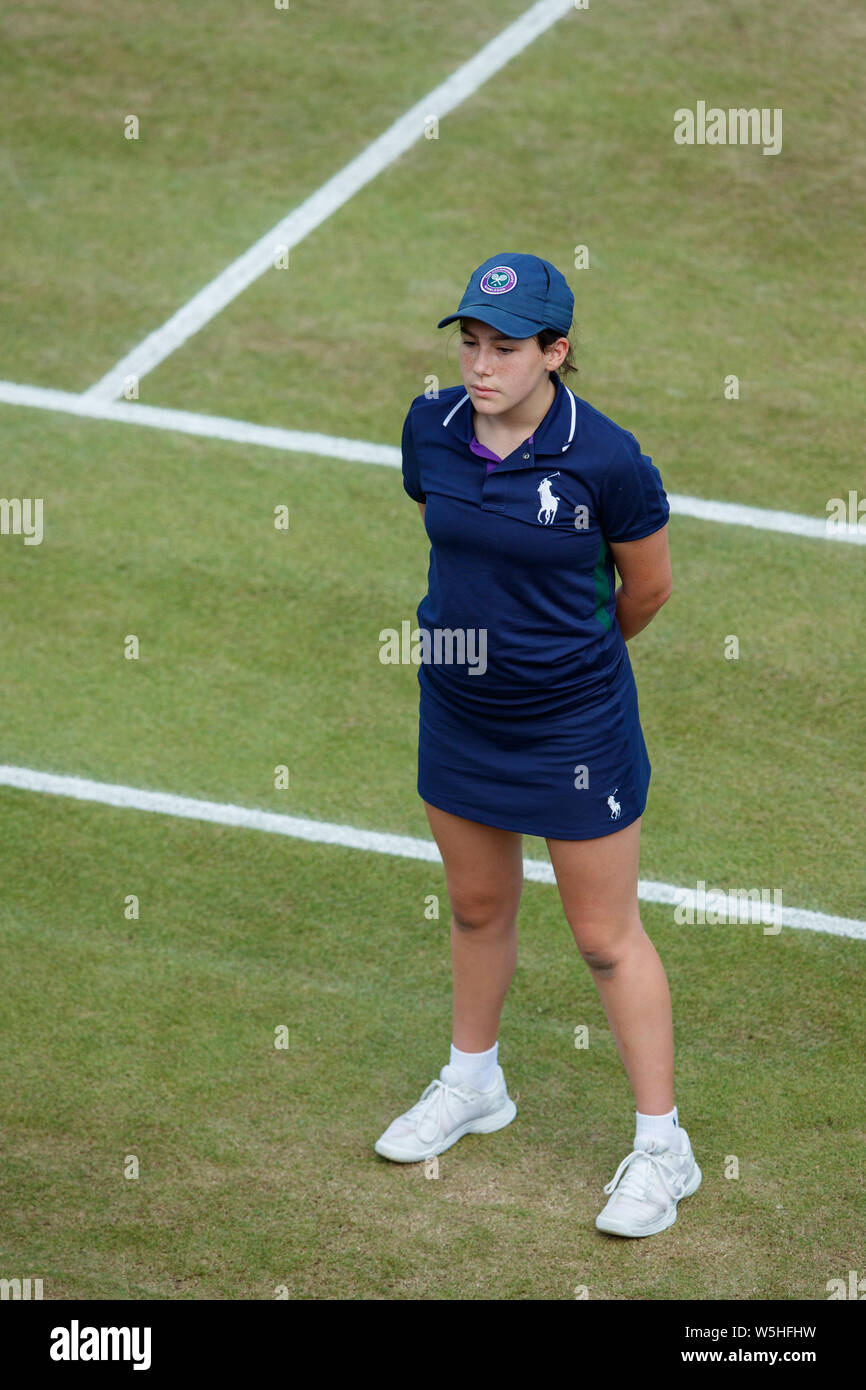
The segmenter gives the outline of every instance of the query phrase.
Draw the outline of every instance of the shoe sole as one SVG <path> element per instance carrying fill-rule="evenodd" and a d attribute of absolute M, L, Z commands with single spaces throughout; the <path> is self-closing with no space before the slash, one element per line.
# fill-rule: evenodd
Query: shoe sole
<path fill-rule="evenodd" d="M 695 1161 L 693 1173 L 681 1197 L 674 1202 L 670 1210 L 657 1219 L 655 1223 L 637 1230 L 629 1228 L 625 1221 L 617 1222 L 616 1217 L 606 1217 L 603 1224 L 601 1214 L 596 1220 L 596 1228 L 608 1234 L 637 1238 L 659 1233 L 673 1225 L 676 1221 L 678 1203 L 686 1197 L 693 1195 L 700 1186 L 702 1179 L 701 1171 Z"/>
<path fill-rule="evenodd" d="M 509 1098 L 501 1109 L 488 1115 L 483 1115 L 466 1122 L 437 1144 L 432 1144 L 421 1153 L 408 1154 L 393 1144 L 384 1144 L 379 1139 L 374 1146 L 375 1151 L 381 1156 L 396 1162 L 416 1163 L 443 1153 L 467 1133 L 489 1133 L 497 1131 L 512 1122 L 517 1112 L 516 1104 Z"/>

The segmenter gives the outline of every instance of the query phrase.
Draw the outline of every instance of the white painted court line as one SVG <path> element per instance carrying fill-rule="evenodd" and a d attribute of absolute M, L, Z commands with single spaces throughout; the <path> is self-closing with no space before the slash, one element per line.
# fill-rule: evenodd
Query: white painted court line
<path fill-rule="evenodd" d="M 97 402 L 88 396 L 0 381 L 0 403 L 57 411 L 93 419 L 118 422 L 275 449 L 399 468 L 402 461 L 399 447 L 256 424 L 228 418 L 127 402 Z M 860 529 L 854 524 L 830 528 L 824 518 L 668 493 L 672 513 L 714 522 L 750 527 L 803 537 L 866 545 L 866 528 Z"/>
<path fill-rule="evenodd" d="M 1 765 L 0 784 L 26 791 L 67 797 L 82 801 L 265 832 L 320 843 L 442 864 L 438 849 L 433 841 L 359 829 L 348 825 L 316 821 L 272 812 L 66 776 L 45 773 L 22 767 Z M 866 922 L 781 906 L 781 925 L 866 940 Z M 687 892 L 694 901 L 694 891 L 659 882 L 638 880 L 638 896 L 642 901 L 673 906 L 683 902 Z M 527 880 L 552 884 L 556 882 L 550 862 L 524 859 L 524 874 Z M 766 925 L 775 925 L 769 916 Z"/>
<path fill-rule="evenodd" d="M 133 349 L 84 394 L 91 400 L 110 401 L 121 395 L 128 374 L 140 378 L 169 356 L 274 264 L 277 246 L 292 248 L 423 136 L 426 119 L 432 114 L 440 119 L 456 108 L 535 39 L 573 9 L 573 0 L 540 0 L 444 81 L 420 100 L 361 153 L 270 230 L 168 320 Z"/>
<path fill-rule="evenodd" d="M 678 494 L 667 494 L 672 513 L 714 522 L 736 525 L 806 537 L 866 545 L 866 527 L 860 529 L 856 523 L 846 523 L 842 526 L 829 525 L 827 518 L 815 518 L 805 515 L 732 503 L 728 503 Z"/>
<path fill-rule="evenodd" d="M 0 381 L 0 403 L 25 406 L 71 414 L 85 418 L 130 424 L 245 444 L 252 444 L 280 450 L 400 467 L 402 451 L 397 447 L 257 424 L 223 417 L 202 415 L 180 410 L 124 402 L 97 402 L 87 396 Z"/>

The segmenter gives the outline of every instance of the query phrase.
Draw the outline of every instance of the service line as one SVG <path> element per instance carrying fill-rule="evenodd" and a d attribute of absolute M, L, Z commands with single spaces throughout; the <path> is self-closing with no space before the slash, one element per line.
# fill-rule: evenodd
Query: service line
<path fill-rule="evenodd" d="M 258 424 L 234 419 L 128 402 L 94 401 L 88 393 L 78 394 L 0 381 L 0 403 L 66 413 L 91 419 L 130 424 L 290 452 L 401 468 L 401 450 L 395 446 Z M 853 521 L 832 528 L 824 518 L 673 493 L 667 493 L 672 513 L 707 521 L 742 526 L 807 538 L 866 545 L 866 530 Z"/>
<path fill-rule="evenodd" d="M 64 775 L 51 774 L 17 766 L 0 765 L 0 785 L 26 791 L 72 798 L 76 800 L 271 833 L 307 841 L 441 864 L 441 858 L 435 842 L 418 838 L 366 830 L 340 823 L 329 823 L 225 803 L 202 800 Z M 866 940 L 866 922 L 812 911 L 782 906 L 779 913 L 781 925 Z M 657 881 L 638 880 L 638 898 L 646 902 L 676 906 L 688 890 Z M 523 859 L 524 874 L 527 880 L 553 884 L 555 879 L 551 862 Z"/>

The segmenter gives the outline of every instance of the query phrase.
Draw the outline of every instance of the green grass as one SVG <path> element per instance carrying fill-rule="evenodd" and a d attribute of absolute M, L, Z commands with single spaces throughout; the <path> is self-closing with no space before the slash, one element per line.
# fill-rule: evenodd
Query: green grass
<path fill-rule="evenodd" d="M 44 497 L 45 538 L 38 548 L 8 536 L 1 579 L 7 612 L 3 642 L 8 693 L 2 743 L 5 762 L 427 837 L 430 831 L 416 791 L 417 667 L 380 664 L 378 634 L 413 616 L 425 585 L 427 553 L 421 521 L 394 469 L 279 453 L 7 408 L 3 414 L 15 456 L 6 473 L 9 494 Z M 862 917 L 862 833 L 856 810 L 865 800 L 866 730 L 855 716 L 862 686 L 860 549 L 672 517 L 670 527 L 676 593 L 649 627 L 629 644 L 654 779 L 644 821 L 642 874 L 665 881 L 778 887 L 785 904 Z M 289 531 L 274 530 L 273 508 L 289 505 Z M 139 660 L 124 660 L 124 638 L 139 638 Z M 274 768 L 289 766 L 289 789 L 274 788 Z M 723 657 L 729 634 L 739 638 L 739 659 Z M 526 838 L 530 853 L 545 856 L 544 842 Z"/>
<path fill-rule="evenodd" d="M 30 870 L 9 880 L 2 909 L 4 956 L 15 965 L 2 1003 L 5 1124 L 2 1189 L 4 1266 L 40 1274 L 47 1298 L 270 1298 L 282 1283 L 295 1299 L 570 1299 L 583 1283 L 593 1299 L 823 1299 L 827 1280 L 859 1266 L 857 1215 L 863 1204 L 862 1142 L 861 1007 L 851 941 L 794 932 L 764 938 L 759 927 L 674 927 L 665 909 L 645 909 L 645 923 L 666 962 L 674 1001 L 680 1114 L 695 1143 L 705 1180 L 665 1238 L 633 1243 L 604 1238 L 593 1228 L 606 1183 L 632 1140 L 633 1101 L 593 985 L 567 930 L 553 887 L 525 886 L 519 966 L 504 1010 L 502 1056 L 519 1117 L 498 1135 L 470 1137 L 439 1159 L 439 1180 L 425 1180 L 423 1165 L 393 1165 L 375 1155 L 371 1144 L 400 1107 L 413 1101 L 447 1054 L 450 1021 L 446 918 L 424 920 L 425 895 L 446 893 L 441 868 L 5 791 L 1 802 Z M 122 915 L 129 892 L 141 901 L 138 922 Z M 590 1028 L 587 1050 L 572 1046 L 576 1023 Z M 273 1046 L 278 1025 L 289 1028 L 289 1048 Z M 139 1178 L 123 1177 L 128 1155 L 138 1158 Z M 740 1177 L 723 1176 L 734 1154 Z"/>
<path fill-rule="evenodd" d="M 504 1009 L 500 1051 L 519 1118 L 499 1135 L 467 1138 L 440 1159 L 440 1179 L 377 1158 L 371 1145 L 448 1059 L 451 989 L 445 881 L 441 867 L 1 789 L 4 1125 L 2 1274 L 43 1277 L 46 1298 L 271 1298 L 282 1283 L 293 1298 L 568 1299 L 584 1283 L 593 1299 L 825 1299 L 827 1280 L 862 1267 L 862 942 L 782 928 L 674 925 L 672 908 L 641 907 L 674 994 L 677 1103 L 705 1178 L 669 1233 L 649 1241 L 606 1240 L 593 1227 L 608 1182 L 633 1139 L 633 1098 L 596 993 L 551 885 L 525 885 L 518 970 Z M 427 374 L 458 382 L 454 340 L 433 325 L 456 305 L 472 267 L 498 249 L 536 250 L 569 272 L 574 245 L 590 245 L 591 269 L 568 274 L 576 292 L 578 393 L 636 433 L 669 490 L 825 516 L 827 499 L 857 487 L 859 325 L 853 311 L 863 173 L 851 147 L 857 8 L 653 5 L 629 1 L 570 15 L 380 176 L 141 383 L 143 402 L 391 443 Z M 378 632 L 413 617 L 425 586 L 428 547 L 398 471 L 3 406 L 2 496 L 44 498 L 43 545 L 0 537 L 4 706 L 0 761 L 428 838 L 416 789 L 416 670 L 378 662 Z M 120 19 L 95 0 L 58 16 L 31 6 L 3 16 L 6 283 L 0 293 L 0 376 L 81 391 L 519 12 L 523 0 L 471 12 L 449 0 L 433 16 L 347 0 L 330 7 L 153 6 Z M 690 886 L 780 888 L 784 905 L 863 918 L 863 597 L 861 548 L 672 517 L 673 599 L 629 646 L 653 773 L 642 838 L 641 877 Z M 713 104 L 784 107 L 784 152 L 675 147 L 672 111 L 703 97 Z M 129 110 L 143 119 L 139 143 L 121 138 Z M 573 1049 L 575 1024 L 590 1024 L 590 1049 Z M 440 895 L 440 921 L 424 921 L 426 894 Z M 726 374 L 740 376 L 740 400 L 723 400 Z M 278 504 L 291 508 L 287 534 L 271 523 Z M 140 660 L 123 660 L 129 633 L 140 638 Z M 124 919 L 124 897 L 135 893 L 141 920 Z M 290 788 L 274 789 L 277 765 L 290 767 Z M 122 1176 L 127 1154 L 141 1162 L 137 1181 Z"/>

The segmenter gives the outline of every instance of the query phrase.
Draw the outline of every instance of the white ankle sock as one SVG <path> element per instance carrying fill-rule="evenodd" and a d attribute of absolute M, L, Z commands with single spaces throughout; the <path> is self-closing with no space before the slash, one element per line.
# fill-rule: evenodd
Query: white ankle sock
<path fill-rule="evenodd" d="M 464 1052 L 456 1048 L 452 1041 L 450 1053 L 450 1066 L 455 1069 L 466 1082 L 477 1089 L 485 1091 L 490 1089 L 495 1081 L 498 1062 L 498 1039 L 489 1050 L 476 1053 Z"/>
<path fill-rule="evenodd" d="M 642 1139 L 656 1138 L 669 1145 L 675 1150 L 680 1150 L 685 1143 L 680 1137 L 680 1131 L 676 1105 L 669 1113 L 660 1115 L 647 1115 L 636 1111 L 636 1128 L 635 1145 Z"/>

